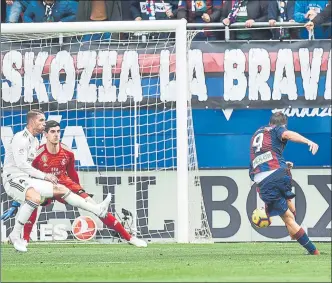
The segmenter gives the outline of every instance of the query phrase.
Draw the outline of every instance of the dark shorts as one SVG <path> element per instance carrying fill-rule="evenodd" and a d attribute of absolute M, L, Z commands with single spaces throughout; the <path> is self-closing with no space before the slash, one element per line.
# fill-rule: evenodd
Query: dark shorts
<path fill-rule="evenodd" d="M 259 193 L 260 197 L 264 202 L 266 206 L 266 211 L 269 216 L 273 216 L 282 215 L 287 211 L 288 207 L 287 200 L 295 197 L 295 195 L 292 191 L 292 178 L 287 169 L 280 168 L 262 181 L 257 185 L 257 192 Z"/>

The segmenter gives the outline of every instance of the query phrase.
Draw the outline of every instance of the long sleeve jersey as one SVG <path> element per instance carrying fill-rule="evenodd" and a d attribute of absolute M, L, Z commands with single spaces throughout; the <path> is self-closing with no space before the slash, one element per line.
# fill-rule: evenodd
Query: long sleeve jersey
<path fill-rule="evenodd" d="M 44 179 L 46 174 L 32 167 L 32 162 L 36 156 L 39 145 L 39 140 L 35 137 L 25 128 L 24 130 L 19 132 L 15 134 L 11 142 L 6 150 L 4 164 L 3 169 L 4 183 L 8 180 L 19 177 L 32 177 L 40 179 Z"/>

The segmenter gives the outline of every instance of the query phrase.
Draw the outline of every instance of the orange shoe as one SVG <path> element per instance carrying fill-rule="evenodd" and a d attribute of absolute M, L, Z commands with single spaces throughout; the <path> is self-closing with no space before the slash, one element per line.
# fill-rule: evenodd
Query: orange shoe
<path fill-rule="evenodd" d="M 317 249 L 315 250 L 310 254 L 315 255 L 320 255 L 319 249 L 318 251 Z"/>

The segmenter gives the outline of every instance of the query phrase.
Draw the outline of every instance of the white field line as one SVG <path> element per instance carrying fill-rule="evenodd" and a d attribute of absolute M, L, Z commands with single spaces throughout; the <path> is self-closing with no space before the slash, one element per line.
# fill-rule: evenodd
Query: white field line
<path fill-rule="evenodd" d="M 44 263 L 40 263 L 37 265 L 53 265 L 51 266 L 58 265 L 77 265 L 77 262 L 57 262 L 56 264 L 53 262 L 46 262 Z M 79 264 L 84 265 L 95 264 L 93 265 L 100 264 L 111 264 L 109 265 L 116 264 L 128 264 L 128 262 L 85 262 Z M 32 264 L 30 263 L 3 263 L 2 261 L 2 268 L 4 268 L 7 266 L 29 266 Z"/>

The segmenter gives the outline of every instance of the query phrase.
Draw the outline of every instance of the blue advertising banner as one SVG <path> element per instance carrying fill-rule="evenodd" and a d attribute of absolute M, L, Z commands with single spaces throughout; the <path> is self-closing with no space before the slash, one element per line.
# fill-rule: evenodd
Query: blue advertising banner
<path fill-rule="evenodd" d="M 320 147 L 318 153 L 313 157 L 306 146 L 289 142 L 284 152 L 286 160 L 294 162 L 294 166 L 303 166 L 307 167 L 318 166 L 331 166 L 331 108 L 303 109 L 287 109 L 262 110 L 251 110 L 237 109 L 225 111 L 215 109 L 194 111 L 194 121 L 197 153 L 200 168 L 221 168 L 248 167 L 249 161 L 249 152 L 250 140 L 254 132 L 260 127 L 268 124 L 270 117 L 274 111 L 283 111 L 288 117 L 288 128 L 293 131 L 297 131 L 317 143 Z"/>

